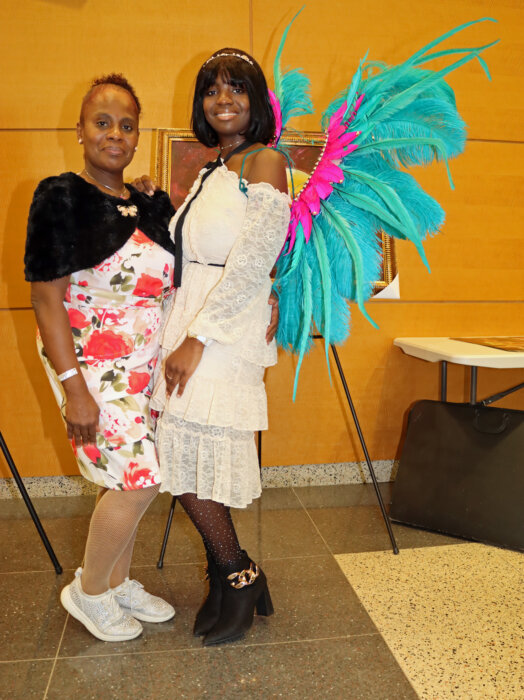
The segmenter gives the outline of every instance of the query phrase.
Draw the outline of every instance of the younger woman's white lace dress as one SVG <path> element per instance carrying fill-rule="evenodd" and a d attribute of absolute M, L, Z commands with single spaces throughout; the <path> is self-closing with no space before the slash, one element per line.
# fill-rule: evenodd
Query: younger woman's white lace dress
<path fill-rule="evenodd" d="M 156 429 L 156 440 L 161 472 L 161 490 L 175 494 L 196 493 L 199 498 L 210 499 L 235 507 L 244 507 L 260 494 L 261 490 L 257 455 L 253 431 L 267 429 L 267 403 L 263 378 L 265 367 L 276 364 L 276 349 L 274 341 L 267 346 L 265 335 L 270 316 L 268 301 L 271 285 L 269 274 L 284 243 L 289 220 L 289 197 L 265 183 L 247 184 L 247 197 L 239 188 L 239 177 L 222 164 L 207 178 L 200 193 L 191 205 L 183 226 L 183 269 L 182 282 L 166 320 L 162 342 L 160 370 L 151 401 L 151 407 L 161 412 Z M 186 337 L 188 333 L 213 340 L 204 350 L 201 361 L 187 384 L 182 397 L 167 397 L 162 362 Z M 185 208 L 183 204 L 169 226 L 172 234 L 177 218 Z M 195 192 L 205 171 L 201 171 L 188 197 Z"/>

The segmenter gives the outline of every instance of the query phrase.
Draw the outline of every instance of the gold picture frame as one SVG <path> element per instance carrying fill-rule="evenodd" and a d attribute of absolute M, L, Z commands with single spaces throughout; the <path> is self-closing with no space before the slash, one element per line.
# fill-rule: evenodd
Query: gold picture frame
<path fill-rule="evenodd" d="M 197 141 L 192 131 L 185 129 L 159 129 L 156 133 L 156 148 L 155 177 L 162 189 L 168 192 L 176 209 L 183 202 L 200 169 L 208 162 L 217 158 L 217 149 L 205 147 Z M 317 132 L 306 132 L 298 136 L 286 133 L 280 141 L 288 147 L 293 164 L 295 192 L 299 190 L 314 166 L 324 142 L 324 134 Z M 382 232 L 381 239 L 383 264 L 381 278 L 374 283 L 374 294 L 380 292 L 392 282 L 397 273 L 397 267 L 394 240 Z"/>

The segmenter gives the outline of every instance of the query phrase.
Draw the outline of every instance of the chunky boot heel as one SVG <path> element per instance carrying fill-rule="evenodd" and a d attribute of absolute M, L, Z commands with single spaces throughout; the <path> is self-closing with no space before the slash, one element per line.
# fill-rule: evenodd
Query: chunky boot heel
<path fill-rule="evenodd" d="M 260 596 L 256 603 L 256 614 L 263 616 L 269 616 L 273 614 L 274 610 L 271 598 L 267 584 L 265 589 Z"/>
<path fill-rule="evenodd" d="M 209 590 L 208 594 L 196 616 L 193 631 L 194 636 L 200 636 L 205 635 L 211 630 L 218 620 L 220 615 L 222 594 L 222 588 L 217 567 L 211 556 L 207 553 L 207 559 L 208 563 L 207 570 L 207 578 L 209 582 Z"/>
<path fill-rule="evenodd" d="M 220 581 L 222 594 L 220 614 L 218 621 L 206 635 L 203 641 L 204 646 L 208 646 L 238 640 L 250 629 L 253 622 L 255 607 L 259 614 L 268 616 L 273 613 L 273 607 L 267 584 L 267 580 L 263 571 L 245 555 L 240 564 L 243 568 L 239 571 L 228 572 L 219 570 Z"/>

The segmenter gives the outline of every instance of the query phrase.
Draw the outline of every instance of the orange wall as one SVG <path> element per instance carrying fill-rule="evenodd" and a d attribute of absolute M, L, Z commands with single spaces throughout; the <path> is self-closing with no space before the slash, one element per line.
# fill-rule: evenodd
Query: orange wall
<path fill-rule="evenodd" d="M 288 40 L 283 62 L 300 66 L 312 77 L 314 102 L 319 110 L 348 82 L 359 60 L 369 48 L 371 59 L 397 61 L 451 26 L 493 13 L 500 22 L 472 28 L 456 45 L 483 44 L 499 36 L 503 41 L 487 55 L 494 81 L 488 82 L 477 64 L 469 64 L 449 79 L 457 94 L 459 107 L 470 129 L 466 154 L 452 166 L 456 189 L 450 192 L 443 167 L 420 172 L 420 183 L 442 202 L 448 218 L 443 233 L 428 242 L 426 248 L 433 272 L 429 275 L 410 246 L 397 245 L 402 300 L 369 302 L 369 310 L 381 328 L 375 331 L 354 311 L 352 336 L 340 353 L 373 459 L 387 459 L 396 456 L 405 412 L 414 399 L 438 396 L 438 367 L 406 356 L 391 343 L 397 336 L 521 334 L 524 315 L 523 158 L 524 92 L 519 89 L 524 37 L 524 8 L 520 0 L 494 4 L 485 0 L 418 0 L 377 0 L 373 3 L 310 0 Z M 35 185 L 45 175 L 82 168 L 81 154 L 74 131 L 80 99 L 91 77 L 110 71 L 123 71 L 137 89 L 144 107 L 139 149 L 128 176 L 152 170 L 154 128 L 188 126 L 191 87 L 199 65 L 219 45 L 251 49 L 269 75 L 279 36 L 299 5 L 289 0 L 230 0 L 218 14 L 216 4 L 202 0 L 158 0 L 150 6 L 129 2 L 123 7 L 96 0 L 29 0 L 0 6 L 1 45 L 0 182 L 4 202 L 0 210 L 0 332 L 2 339 L 0 427 L 23 476 L 77 473 L 52 396 L 35 351 L 33 318 L 22 263 L 27 211 Z M 316 349 L 304 364 L 296 404 L 290 400 L 295 359 L 282 355 L 278 366 L 267 372 L 271 430 L 264 436 L 263 459 L 265 465 L 347 461 L 362 457 L 337 378 L 330 386 L 322 350 Z M 522 371 L 479 370 L 479 393 L 490 393 L 522 380 Z M 465 368 L 449 367 L 450 400 L 462 400 L 467 396 Z M 505 405 L 524 409 L 524 396 L 507 398 Z M 307 117 L 298 126 L 317 130 L 318 121 Z M 0 477 L 10 474 L 0 458 Z"/>

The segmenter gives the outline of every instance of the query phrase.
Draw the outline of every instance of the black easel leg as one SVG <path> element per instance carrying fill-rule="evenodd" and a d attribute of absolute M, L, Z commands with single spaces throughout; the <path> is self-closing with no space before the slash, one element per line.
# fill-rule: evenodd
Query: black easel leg
<path fill-rule="evenodd" d="M 470 404 L 474 406 L 477 402 L 476 398 L 477 396 L 477 378 L 478 368 L 475 366 L 471 366 L 470 371 L 471 369 L 470 376 Z"/>
<path fill-rule="evenodd" d="M 441 388 L 440 397 L 441 401 L 447 401 L 447 361 L 443 360 L 441 363 Z"/>
<path fill-rule="evenodd" d="M 34 507 L 9 451 L 1 432 L 0 433 L 0 446 L 19 490 L 30 514 L 53 565 L 57 574 L 61 574 L 63 570 L 56 556 L 49 540 Z"/>
<path fill-rule="evenodd" d="M 163 566 L 165 552 L 173 518 L 177 497 L 173 496 L 169 513 L 163 540 L 159 559 L 157 563 L 157 568 L 162 570 Z"/>
<path fill-rule="evenodd" d="M 349 391 L 343 370 L 339 358 L 338 353 L 334 345 L 330 345 L 336 363 L 353 419 L 365 457 L 370 474 L 372 479 L 376 494 L 382 514 L 391 542 L 394 554 L 398 554 L 399 550 L 392 529 L 390 520 L 385 508 L 378 484 L 361 429 L 358 419 Z"/>

